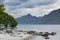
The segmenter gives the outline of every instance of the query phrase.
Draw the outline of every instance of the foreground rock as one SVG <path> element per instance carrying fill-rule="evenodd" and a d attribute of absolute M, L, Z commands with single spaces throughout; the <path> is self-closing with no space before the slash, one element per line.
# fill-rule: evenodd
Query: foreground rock
<path fill-rule="evenodd" d="M 34 31 L 30 31 L 26 33 L 30 34 L 40 36 L 42 36 L 46 38 L 44 39 L 49 39 L 49 37 L 47 36 L 51 35 L 55 35 L 57 33 L 53 32 L 49 33 L 50 32 L 38 32 Z"/>
<path fill-rule="evenodd" d="M 9 33 L 2 32 L 0 35 L 0 40 L 31 40 L 33 35 L 28 34 L 23 32 L 19 32 Z"/>
<path fill-rule="evenodd" d="M 0 39 L 4 40 L 6 37 L 7 39 L 6 40 L 16 40 L 14 39 L 18 40 L 16 39 L 21 40 L 23 39 L 24 40 L 30 40 L 34 37 L 32 36 L 43 36 L 45 39 L 49 39 L 49 35 L 55 35 L 57 33 L 53 32 L 49 33 L 50 32 L 40 32 L 32 31 L 28 31 L 16 30 L 11 31 L 13 32 L 9 31 L 0 31 L 1 35 L 0 33 Z"/>

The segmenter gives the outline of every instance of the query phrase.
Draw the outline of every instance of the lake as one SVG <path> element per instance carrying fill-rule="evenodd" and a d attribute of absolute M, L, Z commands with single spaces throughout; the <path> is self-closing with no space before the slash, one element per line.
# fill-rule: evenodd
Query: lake
<path fill-rule="evenodd" d="M 18 27 L 17 25 L 18 29 L 26 31 L 31 31 L 44 32 L 56 32 L 57 34 L 53 36 L 48 36 L 51 38 L 49 39 L 48 40 L 60 40 L 60 25 L 18 25 Z M 44 39 L 44 37 L 40 36 L 36 36 L 32 39 L 35 40 L 46 40 L 48 39 Z"/>

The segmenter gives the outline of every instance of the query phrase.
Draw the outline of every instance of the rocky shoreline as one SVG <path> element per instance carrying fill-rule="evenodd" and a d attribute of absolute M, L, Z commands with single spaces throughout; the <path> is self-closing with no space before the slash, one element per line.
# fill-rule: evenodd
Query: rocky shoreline
<path fill-rule="evenodd" d="M 46 39 L 49 39 L 49 35 L 55 35 L 57 33 L 53 32 L 49 33 L 50 32 L 40 32 L 32 31 L 28 31 L 16 30 L 11 31 L 13 32 L 9 31 L 8 32 L 4 31 L 0 31 L 0 37 L 1 39 L 1 35 L 12 37 L 12 38 L 17 37 L 21 39 L 21 38 L 25 40 L 30 39 L 32 39 L 34 35 L 35 36 L 42 36 Z"/>
<path fill-rule="evenodd" d="M 55 32 L 50 32 L 52 33 L 46 32 L 42 32 L 30 31 L 24 31 L 20 30 L 20 32 L 25 32 L 31 35 L 42 36 L 46 39 L 49 39 L 49 37 L 47 36 L 51 35 L 55 35 L 57 33 Z"/>

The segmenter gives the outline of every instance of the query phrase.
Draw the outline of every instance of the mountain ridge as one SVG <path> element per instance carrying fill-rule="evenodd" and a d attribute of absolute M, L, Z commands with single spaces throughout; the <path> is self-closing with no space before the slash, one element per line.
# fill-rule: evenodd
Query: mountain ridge
<path fill-rule="evenodd" d="M 60 7 L 59 9 L 51 11 L 49 14 L 42 17 L 39 17 L 33 16 L 30 14 L 25 15 L 16 19 L 17 20 L 19 24 L 60 24 Z"/>

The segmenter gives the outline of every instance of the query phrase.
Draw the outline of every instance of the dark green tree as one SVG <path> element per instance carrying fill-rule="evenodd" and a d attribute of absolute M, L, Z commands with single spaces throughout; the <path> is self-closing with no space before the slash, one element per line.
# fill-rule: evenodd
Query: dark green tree
<path fill-rule="evenodd" d="M 9 27 L 11 27 L 11 29 L 12 29 L 16 28 L 17 24 L 17 22 L 14 17 L 5 12 L 5 9 L 3 4 L 0 4 L 0 24 L 3 24 L 6 29 Z"/>

